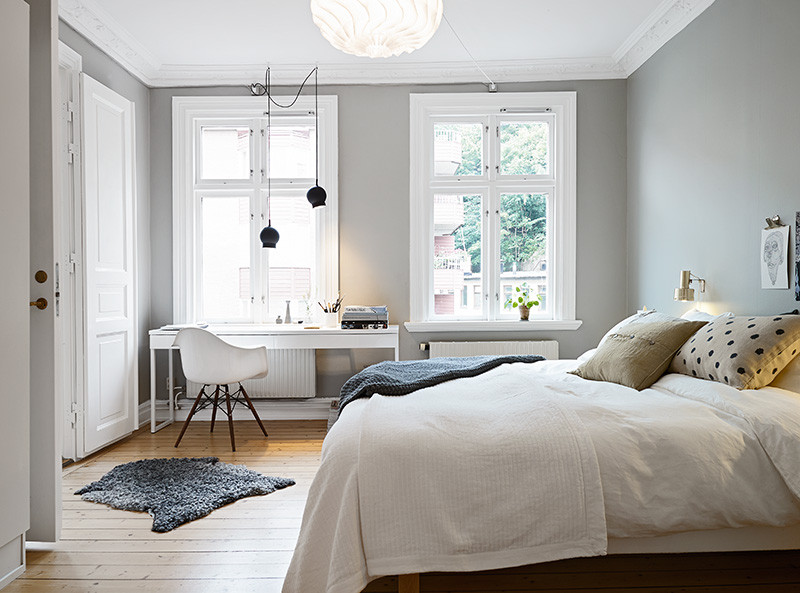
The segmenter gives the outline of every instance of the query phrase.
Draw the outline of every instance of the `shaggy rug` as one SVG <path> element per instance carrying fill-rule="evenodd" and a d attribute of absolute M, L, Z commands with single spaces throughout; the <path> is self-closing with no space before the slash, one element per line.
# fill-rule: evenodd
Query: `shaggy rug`
<path fill-rule="evenodd" d="M 211 511 L 244 497 L 268 494 L 296 483 L 291 479 L 262 475 L 243 466 L 223 463 L 216 457 L 149 459 L 122 464 L 114 468 L 100 479 L 76 491 L 84 500 L 106 504 L 117 509 L 148 512 L 153 518 L 152 532 L 167 532 L 185 523 L 208 515 Z"/>

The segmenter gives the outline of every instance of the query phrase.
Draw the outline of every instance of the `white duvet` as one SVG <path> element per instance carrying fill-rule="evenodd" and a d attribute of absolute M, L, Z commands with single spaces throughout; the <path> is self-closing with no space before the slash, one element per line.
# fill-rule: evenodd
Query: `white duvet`
<path fill-rule="evenodd" d="M 717 383 L 669 373 L 642 393 L 611 383 L 588 381 L 565 373 L 577 366 L 576 361 L 545 361 L 533 364 L 507 364 L 474 378 L 456 380 L 400 397 L 376 396 L 350 403 L 324 441 L 321 466 L 310 490 L 297 547 L 284 584 L 284 593 L 358 593 L 370 580 L 387 574 L 479 570 L 605 553 L 606 537 L 646 537 L 677 532 L 758 525 L 784 526 L 800 522 L 800 395 L 774 388 L 743 392 Z"/>

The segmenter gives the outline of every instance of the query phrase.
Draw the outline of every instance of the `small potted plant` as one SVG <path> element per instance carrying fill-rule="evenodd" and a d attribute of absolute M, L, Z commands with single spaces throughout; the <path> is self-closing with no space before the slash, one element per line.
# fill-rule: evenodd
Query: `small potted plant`
<path fill-rule="evenodd" d="M 506 306 L 510 305 L 514 308 L 518 308 L 519 310 L 521 321 L 527 321 L 529 317 L 530 308 L 540 305 L 539 295 L 532 295 L 532 291 L 526 282 L 515 288 L 517 294 L 508 298 L 506 302 Z"/>

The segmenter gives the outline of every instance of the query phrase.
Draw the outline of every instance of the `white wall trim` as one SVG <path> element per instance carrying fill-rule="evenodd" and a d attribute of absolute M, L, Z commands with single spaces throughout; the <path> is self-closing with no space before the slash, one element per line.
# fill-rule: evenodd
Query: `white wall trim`
<path fill-rule="evenodd" d="M 138 430 L 141 426 L 148 425 L 150 421 L 150 416 L 151 402 L 148 400 L 139 404 L 137 413 L 135 430 Z"/>
<path fill-rule="evenodd" d="M 632 74 L 664 45 L 687 26 L 704 11 L 713 4 L 715 0 L 663 0 L 651 14 L 629 37 L 615 52 L 612 57 L 613 61 L 625 72 L 625 79 Z"/>
<path fill-rule="evenodd" d="M 333 402 L 338 402 L 338 398 L 328 398 L 319 397 L 303 400 L 274 400 L 256 399 L 252 400 L 260 417 L 263 421 L 278 420 L 328 420 Z M 194 400 L 187 398 L 180 398 L 179 402 L 180 408 L 175 411 L 175 422 L 184 422 Z M 253 420 L 252 414 L 247 407 L 237 405 L 233 412 L 235 421 L 245 420 Z M 191 421 L 211 421 L 211 407 L 197 413 Z M 227 422 L 227 416 L 217 414 L 217 425 Z M 164 402 L 164 412 L 166 413 L 166 402 Z M 149 405 L 148 407 L 148 422 L 149 420 Z"/>
<path fill-rule="evenodd" d="M 25 572 L 26 568 L 26 538 L 25 534 L 20 534 L 7 543 L 0 546 L 0 548 L 3 552 L 2 556 L 5 561 L 8 550 L 15 549 L 18 560 L 15 564 L 18 562 L 18 566 L 14 567 L 4 574 L 0 575 L 0 589 L 2 589 Z"/>
<path fill-rule="evenodd" d="M 438 321 L 416 322 L 405 322 L 404 326 L 410 333 L 438 333 L 477 332 L 525 332 L 567 330 L 577 330 L 582 324 L 582 320 L 546 320 L 531 320 L 526 322 L 518 321 Z"/>
<path fill-rule="evenodd" d="M 484 83 L 485 79 L 478 69 L 470 62 L 394 63 L 371 62 L 364 64 L 320 64 L 319 77 L 320 84 L 367 84 L 371 85 L 395 84 Z M 610 58 L 580 58 L 576 59 L 544 59 L 493 61 L 482 61 L 481 66 L 496 83 L 503 83 L 591 79 L 618 79 L 627 77 L 623 69 Z M 264 79 L 265 64 L 196 65 L 168 64 L 161 67 L 155 77 L 145 83 L 156 87 L 247 84 Z M 307 74 L 309 67 L 305 65 L 272 65 L 270 70 L 274 85 L 300 84 Z"/>
<path fill-rule="evenodd" d="M 625 79 L 661 47 L 712 4 L 714 0 L 664 0 L 611 56 L 564 59 L 544 59 L 481 61 L 481 66 L 497 83 L 598 79 Z M 146 85 L 152 87 L 234 85 L 245 84 L 263 79 L 265 64 L 164 64 L 94 0 L 59 0 L 59 17 L 103 51 Z M 389 63 L 375 61 L 367 63 L 336 63 L 320 64 L 319 81 L 323 84 L 402 84 L 483 83 L 485 78 L 470 61 L 422 63 Z M 300 83 L 308 72 L 308 65 L 272 64 L 272 79 L 276 85 Z"/>
<path fill-rule="evenodd" d="M 157 57 L 135 38 L 103 8 L 94 0 L 58 0 L 58 16 L 134 76 L 146 84 L 157 78 L 161 64 Z"/>

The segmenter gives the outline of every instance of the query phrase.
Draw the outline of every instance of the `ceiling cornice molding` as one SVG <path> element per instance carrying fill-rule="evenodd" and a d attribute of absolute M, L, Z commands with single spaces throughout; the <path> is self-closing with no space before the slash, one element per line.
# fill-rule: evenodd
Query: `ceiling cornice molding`
<path fill-rule="evenodd" d="M 152 82 L 158 75 L 161 65 L 157 57 L 139 42 L 106 11 L 93 0 L 59 0 L 58 5 L 59 17 L 88 40 L 99 48 L 147 86 L 153 86 Z"/>
<path fill-rule="evenodd" d="M 716 1 L 714 0 L 664 0 L 653 12 L 629 37 L 612 56 L 613 60 L 624 70 L 626 77 L 632 74 L 664 45 Z"/>
<path fill-rule="evenodd" d="M 598 79 L 623 79 L 630 75 L 661 47 L 714 2 L 714 0 L 664 0 L 610 58 L 512 60 L 481 62 L 481 66 L 494 81 L 500 83 Z M 265 64 L 213 65 L 162 64 L 159 59 L 136 39 L 94 0 L 59 0 L 59 17 L 108 55 L 134 76 L 150 87 L 191 86 L 222 86 L 245 85 L 263 79 Z M 485 79 L 471 62 L 416 63 L 412 62 L 371 62 L 357 63 L 320 64 L 319 79 L 322 84 L 417 84 L 484 83 Z M 271 65 L 274 84 L 299 84 L 313 65 L 303 65 Z"/>
<path fill-rule="evenodd" d="M 374 62 L 366 64 L 319 64 L 319 82 L 326 85 L 369 84 L 410 84 L 485 83 L 485 79 L 472 63 L 462 62 L 418 63 L 397 63 L 389 65 Z M 610 59 L 545 60 L 493 61 L 482 62 L 481 66 L 496 83 L 594 79 L 606 79 L 625 78 L 625 72 Z M 243 85 L 263 81 L 266 65 L 174 65 L 164 64 L 153 82 L 155 86 L 214 86 Z M 314 64 L 301 65 L 271 65 L 271 82 L 276 86 L 301 83 Z"/>

